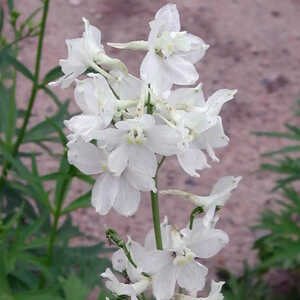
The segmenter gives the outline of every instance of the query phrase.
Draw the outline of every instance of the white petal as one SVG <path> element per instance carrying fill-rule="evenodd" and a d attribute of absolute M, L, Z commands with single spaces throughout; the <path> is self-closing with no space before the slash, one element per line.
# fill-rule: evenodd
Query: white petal
<path fill-rule="evenodd" d="M 113 274 L 109 268 L 107 268 L 105 272 L 101 274 L 101 277 L 108 279 L 105 284 L 108 289 L 118 295 L 127 295 L 132 297 L 132 299 L 136 298 L 136 294 L 134 289 L 132 285 L 120 283 L 116 276 Z"/>
<path fill-rule="evenodd" d="M 209 113 L 214 116 L 216 116 L 219 114 L 224 103 L 228 102 L 228 101 L 233 99 L 235 94 L 236 94 L 237 90 L 219 89 L 221 90 L 216 91 L 214 94 L 209 97 L 207 101 L 207 105 L 209 106 Z"/>
<path fill-rule="evenodd" d="M 134 214 L 137 210 L 140 202 L 140 192 L 135 189 L 131 186 L 128 183 L 125 178 L 124 179 L 123 176 L 120 179 L 120 184 L 119 189 L 114 205 L 114 209 L 120 214 L 126 216 L 130 216 Z"/>
<path fill-rule="evenodd" d="M 115 124 L 115 125 L 118 129 L 123 130 L 125 131 L 139 128 L 142 129 L 148 129 L 152 128 L 155 124 L 155 120 L 154 120 L 153 116 L 149 115 L 150 114 L 146 114 L 140 117 L 141 118 L 128 119 L 124 121 L 120 121 Z"/>
<path fill-rule="evenodd" d="M 193 84 L 198 80 L 199 76 L 197 71 L 193 64 L 178 55 L 173 55 L 168 58 L 164 60 L 165 68 L 166 68 L 169 75 L 169 77 L 173 84 L 184 85 L 188 85 Z"/>
<path fill-rule="evenodd" d="M 92 115 L 86 115 L 82 114 L 73 117 L 69 120 L 64 121 L 65 126 L 70 130 L 76 135 L 80 137 L 86 142 L 88 142 L 98 137 L 99 131 L 103 129 L 104 128 L 104 124 L 100 118 L 96 116 Z"/>
<path fill-rule="evenodd" d="M 148 83 L 151 84 L 151 88 L 157 92 L 160 93 L 170 90 L 172 86 L 172 80 L 169 79 L 170 74 L 164 63 L 162 58 L 155 54 L 154 50 L 150 50 L 144 58 L 140 68 L 140 75 L 143 80 Z"/>
<path fill-rule="evenodd" d="M 53 86 L 61 85 L 62 89 L 69 87 L 73 81 L 87 69 L 86 65 L 83 64 L 78 62 L 74 62 L 73 60 L 69 60 L 61 59 L 59 63 L 65 75 L 55 82 L 48 83 Z"/>
<path fill-rule="evenodd" d="M 100 215 L 106 215 L 114 204 L 116 200 L 116 198 L 119 192 L 119 177 L 112 176 L 110 173 L 106 173 L 102 175 L 104 176 L 99 176 L 96 181 L 93 187 L 92 192 L 92 204 L 93 206 Z"/>
<path fill-rule="evenodd" d="M 109 149 L 112 149 L 119 145 L 122 141 L 123 135 L 124 137 L 124 132 L 115 128 L 107 128 L 105 129 L 100 131 L 98 137 L 102 144 L 106 145 Z"/>
<path fill-rule="evenodd" d="M 238 185 L 242 177 L 226 176 L 220 179 L 219 179 L 217 183 L 213 186 L 213 188 L 210 195 L 215 197 L 214 201 L 216 205 L 224 205 L 231 195 L 232 190 L 234 190 Z"/>
<path fill-rule="evenodd" d="M 225 283 L 226 282 L 220 281 L 221 282 L 217 282 L 213 280 L 212 279 L 211 285 L 211 289 L 208 297 L 206 298 L 201 299 L 204 300 L 223 300 L 224 298 L 224 297 L 221 293 L 222 287 Z"/>
<path fill-rule="evenodd" d="M 181 53 L 180 56 L 194 64 L 200 60 L 204 56 L 206 52 L 209 47 L 202 39 L 192 34 L 188 33 L 187 32 L 187 36 L 188 36 L 191 48 L 191 50 L 186 52 Z"/>
<path fill-rule="evenodd" d="M 208 272 L 208 270 L 206 267 L 195 261 L 190 261 L 178 266 L 177 267 L 177 279 L 178 285 L 190 292 L 194 292 L 202 290 L 205 284 L 206 276 Z"/>
<path fill-rule="evenodd" d="M 109 80 L 109 83 L 121 100 L 133 100 L 139 98 L 141 90 L 142 82 L 141 80 L 130 74 L 126 75 L 122 72 L 117 70 L 113 70 L 109 73 L 111 74 L 118 79 L 113 79 Z"/>
<path fill-rule="evenodd" d="M 160 270 L 159 272 L 154 274 L 152 278 L 153 294 L 157 300 L 164 300 L 169 299 L 174 295 L 176 280 L 176 271 L 175 266 L 171 263 L 170 263 Z"/>
<path fill-rule="evenodd" d="M 194 141 L 194 144 L 198 146 L 197 147 L 201 149 L 205 149 L 211 158 L 216 161 L 220 161 L 219 160 L 216 156 L 214 150 L 214 148 L 218 148 L 223 147 L 227 145 L 229 141 L 229 138 L 225 135 L 222 124 L 222 121 L 220 117 L 217 117 L 214 125 L 205 131 L 200 134 Z"/>
<path fill-rule="evenodd" d="M 215 194 L 227 192 L 229 193 L 238 186 L 238 184 L 242 178 L 241 176 L 237 177 L 231 176 L 225 176 L 218 180 L 216 184 L 213 187 L 210 195 Z"/>
<path fill-rule="evenodd" d="M 193 235 L 190 242 L 189 241 L 188 246 L 198 257 L 203 258 L 209 258 L 215 255 L 229 242 L 229 238 L 227 234 L 221 230 L 217 229 L 204 229 Z"/>
<path fill-rule="evenodd" d="M 179 14 L 177 8 L 175 4 L 167 4 L 157 11 L 156 15 L 154 20 L 150 22 L 151 31 L 148 38 L 150 43 L 151 43 L 157 38 L 157 34 L 166 31 L 174 31 L 176 32 L 180 31 L 180 19 Z"/>
<path fill-rule="evenodd" d="M 180 105 L 183 106 L 183 105 L 194 106 L 204 106 L 205 104 L 205 100 L 202 88 L 202 84 L 200 83 L 199 85 L 194 88 L 179 88 L 171 92 L 170 96 L 167 100 L 170 104 L 179 106 L 176 108 L 180 109 Z"/>
<path fill-rule="evenodd" d="M 129 248 L 133 258 L 137 265 L 141 270 L 141 272 L 145 272 L 151 274 L 153 274 L 157 272 L 161 269 L 168 264 L 172 262 L 173 259 L 170 252 L 168 251 L 159 251 L 161 250 L 151 251 L 147 250 L 138 243 L 134 241 L 130 241 Z"/>
<path fill-rule="evenodd" d="M 115 271 L 122 272 L 126 269 L 128 261 L 127 257 L 125 255 L 123 250 L 122 249 L 118 249 L 120 250 L 115 251 L 112 256 L 111 261 L 112 259 L 112 264 Z"/>
<path fill-rule="evenodd" d="M 132 170 L 136 170 L 137 172 L 142 173 L 148 176 L 153 177 L 154 177 L 156 172 L 157 166 L 157 160 L 155 154 L 150 150 L 140 144 L 139 145 L 133 144 L 135 145 L 128 145 L 129 166 Z"/>
<path fill-rule="evenodd" d="M 176 154 L 178 151 L 178 147 L 177 145 L 180 139 L 180 137 L 175 129 L 172 128 L 167 125 L 157 125 L 147 132 L 147 139 L 146 143 L 147 147 L 153 151 L 154 152 L 159 154 L 168 156 Z"/>
<path fill-rule="evenodd" d="M 89 22 L 86 18 L 82 18 L 85 27 L 85 31 L 83 34 L 83 38 L 85 38 L 87 43 L 89 44 L 89 47 L 94 47 L 98 48 L 100 46 L 101 42 L 101 33 L 99 29 L 89 23 Z"/>
<path fill-rule="evenodd" d="M 198 149 L 195 149 L 191 148 L 177 155 L 178 162 L 185 172 L 192 176 L 199 177 L 199 174 L 195 171 L 197 170 L 201 170 L 205 168 L 209 168 L 210 167 L 207 162 L 206 157 L 202 151 Z"/>
<path fill-rule="evenodd" d="M 130 167 L 125 170 L 124 175 L 131 186 L 140 191 L 152 191 L 156 192 L 155 182 L 154 181 L 153 177 L 143 173 L 139 170 L 135 168 Z"/>
<path fill-rule="evenodd" d="M 108 167 L 110 171 L 115 173 L 118 177 L 123 172 L 126 167 L 128 163 L 128 148 L 126 144 L 122 144 L 109 154 L 108 161 Z"/>
<path fill-rule="evenodd" d="M 77 85 L 75 91 L 75 98 L 77 105 L 82 109 L 84 113 L 97 116 L 100 118 L 105 125 L 105 127 L 109 125 L 116 110 L 116 99 L 111 90 L 107 82 L 104 77 L 98 74 L 90 73 L 87 76 L 91 77 L 81 81 L 77 80 Z"/>
<path fill-rule="evenodd" d="M 143 114 L 139 120 L 139 123 L 142 129 L 145 130 L 151 130 L 152 128 L 155 124 L 155 120 L 153 116 L 148 114 L 144 114 L 144 116 Z"/>
<path fill-rule="evenodd" d="M 68 159 L 69 163 L 76 166 L 79 170 L 88 175 L 97 174 L 103 171 L 103 166 L 106 162 L 106 157 L 103 151 L 98 148 L 94 145 L 90 143 L 86 143 L 79 139 L 69 144 L 68 145 Z"/>

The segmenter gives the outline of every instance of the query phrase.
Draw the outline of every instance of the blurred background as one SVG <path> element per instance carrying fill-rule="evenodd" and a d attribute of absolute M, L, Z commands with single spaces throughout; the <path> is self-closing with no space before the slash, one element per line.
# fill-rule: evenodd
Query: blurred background
<path fill-rule="evenodd" d="M 262 153 L 290 145 L 290 141 L 277 137 L 261 137 L 252 133 L 260 131 L 284 132 L 286 122 L 300 126 L 299 119 L 293 113 L 296 109 L 296 101 L 300 94 L 300 0 L 190 0 L 188 1 L 171 1 L 176 4 L 181 15 L 182 29 L 199 36 L 211 46 L 206 55 L 197 66 L 206 96 L 221 88 L 239 89 L 235 100 L 225 105 L 222 114 L 225 131 L 230 138 L 229 146 L 217 152 L 221 163 L 213 163 L 213 168 L 202 171 L 200 178 L 191 178 L 180 169 L 175 159 L 168 158 L 159 175 L 160 189 L 175 188 L 186 190 L 199 195 L 208 195 L 213 184 L 221 177 L 226 175 L 243 176 L 243 180 L 221 212 L 221 218 L 218 226 L 229 234 L 231 243 L 218 255 L 204 264 L 213 269 L 225 268 L 236 274 L 243 274 L 245 259 L 251 266 L 255 265 L 257 251 L 252 249 L 255 240 L 265 235 L 265 230 L 261 229 L 253 231 L 249 228 L 257 223 L 265 209 L 276 207 L 274 199 L 282 192 L 271 192 L 279 175 L 260 170 L 261 163 L 268 163 L 270 158 L 261 157 Z M 165 1 L 113 0 L 52 0 L 50 4 L 44 43 L 44 49 L 41 66 L 42 75 L 58 64 L 58 59 L 67 57 L 65 40 L 80 36 L 83 31 L 82 17 L 86 18 L 101 31 L 104 46 L 107 42 L 122 42 L 147 39 L 149 28 L 148 22 L 152 19 L 156 11 L 166 3 Z M 97 214 L 93 208 L 79 209 L 72 214 L 72 221 L 96 242 L 104 240 L 106 226 L 116 228 L 123 237 L 129 234 L 140 243 L 152 225 L 151 207 L 148 195 L 144 195 L 142 203 L 137 213 L 128 219 L 112 212 L 104 217 Z M 192 208 L 180 199 L 161 197 L 161 216 L 168 215 L 170 222 L 180 227 L 184 225 Z M 139 52 L 122 51 L 106 47 L 107 53 L 124 61 L 131 73 L 138 76 L 140 64 L 144 54 Z M 34 124 L 53 114 L 56 109 L 55 105 L 41 92 L 34 106 L 30 124 Z M 31 70 L 35 56 L 36 42 L 35 38 L 30 38 L 20 42 L 19 60 Z M 30 91 L 27 79 L 18 79 L 17 100 L 19 106 L 25 108 Z M 41 0 L 15 1 L 16 9 L 22 12 L 21 20 L 41 4 Z M 37 158 L 41 175 L 51 172 L 57 169 L 57 161 L 46 155 Z M 68 196 L 69 201 L 90 189 L 90 185 L 78 181 L 72 188 Z M 71 98 L 70 109 L 72 113 L 77 111 L 73 98 L 73 89 L 62 90 L 58 88 L 51 88 L 60 98 Z M 71 241 L 76 244 L 86 243 L 86 239 L 77 238 Z M 279 284 L 285 285 L 285 281 L 279 276 L 275 277 Z M 4 29 L 10 35 L 10 30 L 5 23 Z M 28 144 L 24 149 L 31 150 Z M 0 0 L 4 7 L 6 1 Z"/>

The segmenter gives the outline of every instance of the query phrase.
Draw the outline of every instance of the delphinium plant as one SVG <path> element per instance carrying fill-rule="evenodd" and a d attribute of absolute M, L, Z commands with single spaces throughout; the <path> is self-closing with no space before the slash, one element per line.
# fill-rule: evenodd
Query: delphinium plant
<path fill-rule="evenodd" d="M 152 205 L 153 228 L 146 236 L 144 244 L 140 244 L 129 237 L 127 241 L 122 240 L 116 231 L 109 228 L 106 232 L 107 239 L 119 248 L 112 256 L 113 269 L 121 276 L 117 276 L 108 268 L 101 276 L 106 279 L 106 287 L 112 292 L 112 296 L 125 296 L 144 300 L 146 291 L 151 290 L 157 300 L 176 299 L 196 299 L 198 292 L 204 288 L 208 269 L 199 261 L 216 255 L 229 241 L 228 235 L 223 231 L 215 228 L 219 217 L 217 213 L 229 198 L 233 189 L 237 187 L 241 177 L 226 176 L 216 182 L 209 196 L 200 196 L 178 190 L 160 191 L 166 194 L 179 196 L 195 205 L 185 228 L 178 229 L 168 223 L 167 217 L 161 222 L 159 208 L 158 171 L 167 157 L 175 155 L 182 169 L 191 176 L 199 177 L 198 171 L 210 167 L 205 151 L 212 161 L 219 161 L 214 150 L 225 146 L 230 142 L 223 129 L 222 120 L 219 114 L 224 103 L 233 99 L 236 90 L 222 89 L 217 91 L 205 100 L 201 83 L 194 87 L 171 88 L 175 85 L 185 86 L 195 84 L 198 79 L 198 73 L 194 65 L 203 57 L 209 46 L 200 38 L 185 31 L 181 31 L 179 14 L 175 4 L 167 4 L 158 11 L 150 24 L 150 32 L 147 41 L 133 41 L 126 43 L 109 43 L 109 46 L 121 49 L 139 50 L 147 52 L 140 66 L 140 78 L 135 77 L 129 73 L 125 64 L 116 58 L 112 58 L 107 55 L 101 42 L 101 32 L 83 17 L 85 29 L 82 37 L 66 41 L 68 49 L 68 58 L 60 60 L 60 65 L 65 75 L 52 84 L 67 88 L 75 81 L 75 101 L 82 112 L 65 121 L 65 125 L 72 132 L 68 136 L 68 161 L 84 174 L 97 176 L 91 192 L 91 203 L 100 215 L 106 215 L 112 208 L 122 215 L 129 217 L 136 213 L 141 199 L 141 192 L 150 192 Z M 201 299 L 223 299 L 221 291 L 223 283 L 212 281 L 209 296 Z"/>

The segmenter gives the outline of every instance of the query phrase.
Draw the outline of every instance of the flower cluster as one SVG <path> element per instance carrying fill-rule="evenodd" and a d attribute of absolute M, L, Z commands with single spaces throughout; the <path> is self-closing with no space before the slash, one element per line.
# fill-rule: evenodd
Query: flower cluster
<path fill-rule="evenodd" d="M 214 149 L 226 146 L 230 139 L 224 134 L 220 112 L 224 103 L 233 99 L 236 90 L 222 89 L 217 91 L 205 100 L 201 82 L 195 87 L 184 87 L 173 89 L 173 85 L 192 85 L 196 83 L 199 76 L 194 64 L 202 58 L 209 47 L 202 39 L 185 31 L 181 31 L 179 14 L 175 4 L 167 4 L 158 11 L 150 24 L 150 32 L 147 41 L 133 41 L 126 43 L 107 43 L 110 47 L 147 51 L 140 68 L 140 78 L 130 75 L 125 64 L 118 59 L 108 57 L 101 42 L 101 32 L 84 18 L 85 30 L 81 38 L 67 40 L 68 58 L 59 61 L 65 75 L 51 85 L 59 85 L 63 88 L 70 86 L 72 82 L 76 81 L 75 100 L 82 113 L 64 122 L 70 133 L 68 137 L 68 161 L 84 173 L 97 176 L 92 192 L 92 204 L 100 215 L 106 215 L 112 208 L 125 217 L 133 215 L 138 209 L 141 191 L 151 191 L 153 195 L 158 196 L 156 180 L 158 169 L 166 157 L 175 155 L 181 168 L 191 176 L 199 177 L 198 171 L 210 167 L 208 157 L 213 161 L 219 161 Z M 227 176 L 219 180 L 213 188 L 209 196 L 203 197 L 177 190 L 162 191 L 162 193 L 180 196 L 196 205 L 204 215 L 191 220 L 190 224 L 182 230 L 177 230 L 165 220 L 147 235 L 143 246 L 129 238 L 128 242 L 114 254 L 112 259 L 114 269 L 126 276 L 127 283 L 121 283 L 109 268 L 101 276 L 107 279 L 107 288 L 117 295 L 127 295 L 135 299 L 152 286 L 153 295 L 159 300 L 166 300 L 174 297 L 178 299 L 193 299 L 199 290 L 203 289 L 208 269 L 200 263 L 201 259 L 212 257 L 220 251 L 229 240 L 225 232 L 215 228 L 218 218 L 216 212 L 230 196 L 232 190 L 237 187 L 240 177 Z M 213 281 L 208 298 L 197 298 L 215 300 L 223 299 L 221 294 L 222 282 L 217 283 Z M 176 293 L 176 284 L 187 292 L 190 296 Z M 78 79 L 80 75 L 85 75 L 85 79 Z"/>

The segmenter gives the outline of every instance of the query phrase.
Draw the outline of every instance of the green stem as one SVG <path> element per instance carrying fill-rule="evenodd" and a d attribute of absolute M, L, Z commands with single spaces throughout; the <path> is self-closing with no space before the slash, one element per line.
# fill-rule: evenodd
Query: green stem
<path fill-rule="evenodd" d="M 24 137 L 26 130 L 31 114 L 32 109 L 35 101 L 35 97 L 37 92 L 39 88 L 39 79 L 41 59 L 42 53 L 43 43 L 45 31 L 49 5 L 49 0 L 44 0 L 43 14 L 42 16 L 41 27 L 39 37 L 37 52 L 35 63 L 35 68 L 34 79 L 28 106 L 25 115 L 18 137 L 13 149 L 13 153 L 14 157 L 16 155 L 21 144 L 24 138 Z"/>
<path fill-rule="evenodd" d="M 156 246 L 158 250 L 162 250 L 163 248 L 162 238 L 161 234 L 160 221 L 159 202 L 158 196 L 158 192 L 156 192 L 150 191 L 152 206 L 152 212 L 154 229 L 156 244 Z M 159 170 L 163 163 L 165 159 L 164 155 L 160 161 L 159 161 L 155 176 L 154 178 L 156 187 L 157 189 L 158 185 L 157 182 Z"/>
<path fill-rule="evenodd" d="M 62 205 L 58 206 L 54 214 L 54 218 L 53 225 L 51 229 L 49 242 L 47 251 L 46 264 L 46 265 L 50 265 L 52 260 L 53 252 L 53 250 L 55 242 L 57 230 L 58 221 L 60 216 L 61 206 Z M 44 276 L 42 276 L 40 280 L 39 287 L 40 288 L 44 287 L 46 280 Z"/>
<path fill-rule="evenodd" d="M 18 153 L 19 148 L 24 138 L 26 131 L 27 126 L 31 115 L 31 113 L 37 92 L 39 88 L 39 81 L 40 67 L 42 52 L 44 36 L 49 5 L 49 0 L 44 0 L 43 15 L 42 14 L 41 29 L 39 35 L 38 47 L 35 62 L 35 68 L 33 84 L 30 95 L 28 107 L 27 107 L 22 125 L 17 139 L 15 143 L 12 148 L 12 156 L 15 157 Z M 3 164 L 2 173 L 0 180 L 0 191 L 7 175 L 7 172 L 10 168 L 10 164 L 7 163 Z"/>
<path fill-rule="evenodd" d="M 154 229 L 156 244 L 156 246 L 158 250 L 162 250 L 163 249 L 161 233 L 160 224 L 160 219 L 159 204 L 158 195 L 157 191 L 156 193 L 152 191 L 150 193 L 151 197 L 152 207 L 152 212 Z"/>
<path fill-rule="evenodd" d="M 55 243 L 59 218 L 60 218 L 63 204 L 65 197 L 65 192 L 69 183 L 70 178 L 66 178 L 63 183 L 62 186 L 61 192 L 59 197 L 59 201 L 58 201 L 54 211 L 54 215 L 53 226 L 52 224 L 50 235 L 49 242 L 47 250 L 46 265 L 50 266 L 52 261 L 53 255 L 53 251 Z M 46 282 L 45 277 L 41 277 L 41 279 L 39 285 L 40 288 L 44 287 L 44 286 Z"/>

